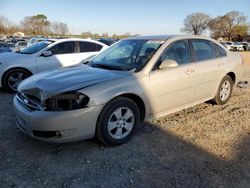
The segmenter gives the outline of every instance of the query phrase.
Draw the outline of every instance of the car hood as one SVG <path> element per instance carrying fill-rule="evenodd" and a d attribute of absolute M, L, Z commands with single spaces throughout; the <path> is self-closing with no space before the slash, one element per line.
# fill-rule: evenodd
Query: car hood
<path fill-rule="evenodd" d="M 18 91 L 23 93 L 35 96 L 43 101 L 50 97 L 50 96 L 54 96 L 60 94 L 71 91 L 76 91 L 80 89 L 94 85 L 109 80 L 121 78 L 127 76 L 130 72 L 120 71 L 115 71 L 96 68 L 93 68 L 86 65 L 79 65 L 79 66 L 64 68 L 44 73 L 37 74 L 26 79 L 18 85 Z"/>
<path fill-rule="evenodd" d="M 22 54 L 14 52 L 4 52 L 6 53 L 1 53 L 0 56 L 0 62 L 3 63 L 8 63 L 8 61 L 7 62 L 3 60 L 13 60 L 12 59 L 16 61 L 17 60 L 21 58 L 23 58 L 28 56 L 31 54 Z M 3 62 L 1 61 L 2 59 L 3 61 Z"/>

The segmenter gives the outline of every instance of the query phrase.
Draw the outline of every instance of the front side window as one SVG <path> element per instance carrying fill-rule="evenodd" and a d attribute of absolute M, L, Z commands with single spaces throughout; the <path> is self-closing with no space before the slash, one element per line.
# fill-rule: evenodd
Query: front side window
<path fill-rule="evenodd" d="M 187 40 L 181 40 L 176 42 L 175 42 L 169 45 L 166 49 L 162 54 L 158 60 L 157 63 L 157 67 L 159 67 L 162 62 L 166 60 L 172 60 L 176 61 L 178 65 L 184 65 L 190 63 L 190 50 L 189 45 Z"/>
<path fill-rule="evenodd" d="M 122 70 L 127 71 L 135 69 L 138 71 L 142 69 L 153 55 L 156 51 L 165 41 L 159 40 L 136 39 L 130 39 L 128 40 L 123 40 L 116 43 L 93 58 L 89 64 L 90 66 L 95 67 L 109 69 L 118 70 Z"/>
<path fill-rule="evenodd" d="M 192 46 L 194 51 L 195 59 L 196 61 L 200 61 L 212 59 L 216 57 L 215 51 L 213 46 L 211 42 L 206 40 L 202 40 L 198 39 L 200 40 L 191 40 Z"/>
<path fill-rule="evenodd" d="M 57 44 L 51 48 L 49 49 L 52 53 L 52 55 L 63 54 L 75 53 L 75 42 L 63 42 L 58 44 Z"/>

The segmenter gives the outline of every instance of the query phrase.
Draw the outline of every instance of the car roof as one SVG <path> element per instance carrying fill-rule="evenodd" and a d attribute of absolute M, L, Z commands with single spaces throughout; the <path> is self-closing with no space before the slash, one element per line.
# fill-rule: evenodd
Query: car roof
<path fill-rule="evenodd" d="M 144 40 L 161 40 L 166 41 L 171 38 L 182 39 L 199 39 L 212 40 L 214 39 L 205 36 L 195 35 L 176 35 L 178 34 L 174 35 L 175 34 L 171 35 L 156 35 L 144 36 L 140 36 L 123 39 L 126 40 L 137 40 L 135 39 L 141 40 L 139 39 Z"/>
<path fill-rule="evenodd" d="M 164 41 L 169 39 L 170 38 L 177 36 L 179 35 L 150 35 L 148 36 L 139 36 L 127 38 L 124 40 L 134 40 L 136 39 L 141 40 L 139 39 L 144 40 L 164 40 Z"/>
<path fill-rule="evenodd" d="M 99 44 L 103 46 L 107 46 L 107 45 L 101 42 L 95 40 L 89 39 L 74 38 L 65 38 L 61 39 L 48 39 L 48 40 L 56 42 L 61 42 L 74 41 L 78 41 L 91 42 Z"/>

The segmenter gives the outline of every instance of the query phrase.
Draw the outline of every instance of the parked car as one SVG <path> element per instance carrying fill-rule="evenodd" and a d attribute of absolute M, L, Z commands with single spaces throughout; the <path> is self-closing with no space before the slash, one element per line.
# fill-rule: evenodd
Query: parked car
<path fill-rule="evenodd" d="M 246 51 L 250 50 L 250 44 L 246 42 L 241 42 L 241 43 L 243 46 L 244 51 Z"/>
<path fill-rule="evenodd" d="M 18 41 L 17 43 L 16 41 L 15 47 L 15 51 L 20 51 L 26 48 L 27 48 L 27 41 Z"/>
<path fill-rule="evenodd" d="M 12 52 L 11 45 L 9 45 L 9 44 L 4 42 L 0 42 L 0 53 L 8 52 Z"/>
<path fill-rule="evenodd" d="M 223 46 L 214 40 L 209 38 L 194 36 L 148 36 L 146 37 L 138 37 L 121 40 L 90 60 L 87 65 L 52 71 L 33 76 L 23 81 L 18 88 L 18 92 L 14 98 L 14 108 L 17 126 L 20 130 L 34 138 L 50 142 L 65 142 L 91 138 L 95 136 L 106 145 L 118 145 L 127 142 L 135 133 L 141 121 L 147 120 L 154 117 L 158 117 L 187 108 L 206 101 L 211 100 L 220 105 L 226 104 L 231 95 L 234 86 L 240 79 L 241 74 L 242 58 L 238 53 L 231 53 Z"/>
<path fill-rule="evenodd" d="M 237 51 L 237 47 L 235 46 L 233 42 L 221 42 L 221 44 L 223 44 L 228 50 L 233 51 Z"/>
<path fill-rule="evenodd" d="M 47 38 L 39 37 L 33 37 L 29 39 L 27 43 L 27 45 L 28 47 L 33 45 L 39 42 L 45 41 L 49 40 Z"/>
<path fill-rule="evenodd" d="M 234 45 L 236 47 L 237 51 L 244 51 L 244 47 L 242 43 L 240 42 L 235 42 Z"/>
<path fill-rule="evenodd" d="M 51 40 L 53 39 L 41 42 L 40 42 L 22 50 L 18 53 L 13 52 L 0 54 L 0 86 L 10 91 L 16 91 L 17 86 L 21 81 L 30 76 L 37 73 L 50 70 L 56 69 L 60 67 L 65 67 L 75 65 L 79 63 L 83 60 L 92 56 L 96 55 L 100 51 L 106 49 L 107 45 L 93 40 L 75 39 L 67 39 Z"/>

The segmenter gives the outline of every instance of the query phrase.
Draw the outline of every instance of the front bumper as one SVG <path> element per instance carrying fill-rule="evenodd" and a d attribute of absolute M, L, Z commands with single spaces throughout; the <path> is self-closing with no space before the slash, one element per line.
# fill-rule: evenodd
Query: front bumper
<path fill-rule="evenodd" d="M 23 132 L 28 135 L 36 139 L 42 140 L 42 141 L 58 143 L 76 141 L 90 138 L 94 137 L 97 120 L 99 114 L 103 106 L 95 106 L 83 109 L 68 111 L 57 112 L 41 111 L 29 111 L 19 102 L 15 95 L 13 102 L 13 106 L 15 114 L 16 122 L 17 127 Z"/>

